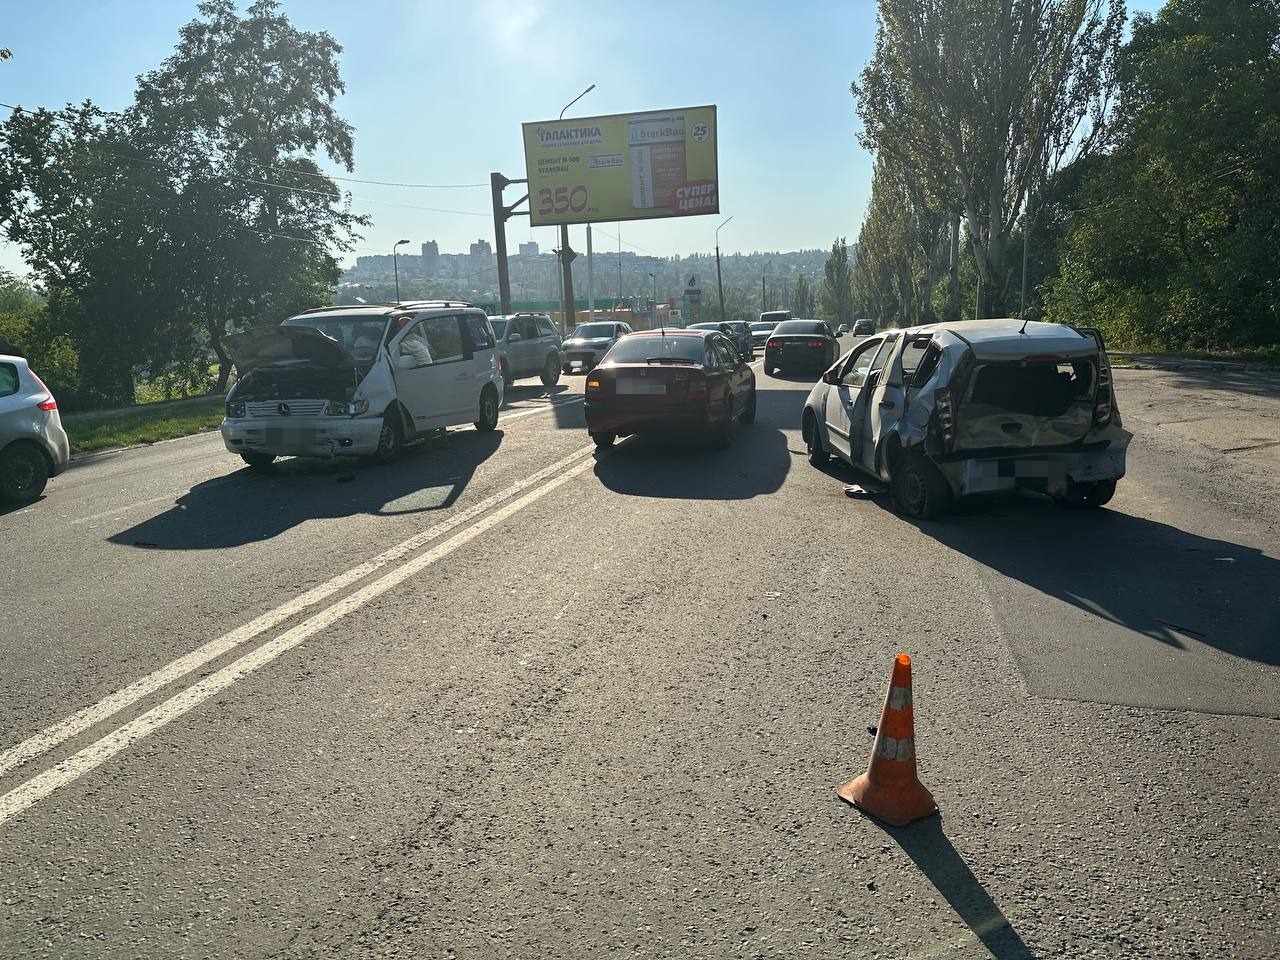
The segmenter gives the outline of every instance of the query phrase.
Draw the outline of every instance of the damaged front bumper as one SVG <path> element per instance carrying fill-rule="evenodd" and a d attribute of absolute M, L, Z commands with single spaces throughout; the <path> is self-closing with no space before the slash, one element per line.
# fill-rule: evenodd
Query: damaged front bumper
<path fill-rule="evenodd" d="M 1121 428 L 1111 426 L 1099 437 L 1106 445 L 1091 444 L 1089 448 L 1064 451 L 1037 451 L 994 457 L 955 458 L 936 464 L 957 496 L 992 493 L 1027 488 L 1054 496 L 1066 495 L 1074 485 L 1118 480 L 1125 475 L 1127 447 L 1132 435 Z"/>
<path fill-rule="evenodd" d="M 360 456 L 373 454 L 377 449 L 383 424 L 383 417 L 352 418 L 348 417 L 284 417 L 276 419 L 224 419 L 220 430 L 227 450 L 239 454 L 249 453 L 309 457 Z"/>

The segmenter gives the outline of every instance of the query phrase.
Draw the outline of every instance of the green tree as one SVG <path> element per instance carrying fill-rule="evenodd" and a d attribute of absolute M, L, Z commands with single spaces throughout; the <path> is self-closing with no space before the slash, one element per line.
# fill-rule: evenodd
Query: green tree
<path fill-rule="evenodd" d="M 1155 17 L 1138 17 L 1122 63 L 1118 115 L 1121 137 L 1117 150 L 1085 178 L 1080 200 L 1081 212 L 1070 222 L 1060 251 L 1061 273 L 1047 284 L 1046 310 L 1051 319 L 1098 324 L 1116 343 L 1134 348 L 1164 349 L 1256 347 L 1280 342 L 1280 112 L 1280 4 L 1274 0 L 1170 0 Z"/>
<path fill-rule="evenodd" d="M 815 293 L 807 274 L 802 273 L 794 280 L 790 294 L 790 307 L 793 317 L 811 317 L 816 316 L 817 311 Z"/>
<path fill-rule="evenodd" d="M 845 237 L 838 237 L 834 242 L 824 267 L 824 279 L 818 294 L 818 316 L 834 326 L 851 322 L 854 318 L 850 259 Z"/>
<path fill-rule="evenodd" d="M 1053 171 L 1104 146 L 1114 68 L 1125 21 L 1123 0 L 928 0 L 880 0 L 875 52 L 853 89 L 864 128 L 860 139 L 870 149 L 891 154 L 923 205 L 953 217 L 953 204 L 958 200 L 982 285 L 980 311 L 984 317 L 1003 312 L 1012 272 L 1010 241 L 1029 191 Z"/>

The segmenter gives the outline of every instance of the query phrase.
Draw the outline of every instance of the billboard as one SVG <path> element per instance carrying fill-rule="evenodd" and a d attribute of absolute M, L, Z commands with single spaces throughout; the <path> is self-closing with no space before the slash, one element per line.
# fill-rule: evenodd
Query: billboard
<path fill-rule="evenodd" d="M 651 219 L 719 213 L 716 111 L 715 105 L 636 113 L 522 124 L 532 226 Z"/>

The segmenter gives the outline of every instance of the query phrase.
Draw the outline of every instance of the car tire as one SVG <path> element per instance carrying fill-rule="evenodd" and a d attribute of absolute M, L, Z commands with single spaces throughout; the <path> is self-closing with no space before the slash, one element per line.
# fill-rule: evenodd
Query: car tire
<path fill-rule="evenodd" d="M 276 458 L 276 455 L 265 453 L 240 453 L 242 459 L 251 470 L 264 473 L 272 470 L 272 466 Z"/>
<path fill-rule="evenodd" d="M 749 400 L 746 406 L 739 416 L 739 422 L 744 425 L 749 425 L 753 424 L 756 418 L 757 398 L 757 393 L 754 388 L 751 392 Z"/>
<path fill-rule="evenodd" d="M 1113 479 L 1103 481 L 1075 484 L 1068 495 L 1057 497 L 1057 502 L 1068 507 L 1078 509 L 1098 509 L 1108 503 L 1114 496 L 1116 489 L 1117 481 Z"/>
<path fill-rule="evenodd" d="M 49 478 L 49 465 L 43 453 L 36 447 L 28 443 L 16 443 L 7 448 L 0 456 L 0 500 L 12 503 L 20 503 L 34 500 L 42 494 Z"/>
<path fill-rule="evenodd" d="M 382 427 L 380 431 L 378 445 L 373 454 L 366 457 L 369 462 L 379 464 L 389 464 L 399 457 L 403 444 L 403 436 L 398 411 L 393 407 L 384 414 Z"/>
<path fill-rule="evenodd" d="M 806 413 L 807 428 L 804 432 L 809 463 L 816 468 L 820 468 L 824 466 L 830 461 L 831 457 L 822 442 L 816 418 L 812 413 Z"/>
<path fill-rule="evenodd" d="M 544 385 L 548 387 L 554 386 L 559 382 L 560 376 L 560 365 L 558 359 L 553 355 L 547 357 L 541 376 L 541 380 Z"/>
<path fill-rule="evenodd" d="M 892 478 L 892 488 L 895 502 L 900 512 L 913 518 L 925 520 L 933 519 L 941 515 L 949 505 L 951 496 L 946 480 L 930 461 L 918 454 L 901 458 L 894 467 Z"/>
<path fill-rule="evenodd" d="M 498 401 L 496 391 L 492 385 L 486 385 L 481 393 L 479 410 L 480 418 L 474 422 L 475 429 L 479 432 L 491 432 L 496 428 L 498 420 Z"/>
<path fill-rule="evenodd" d="M 513 384 L 514 380 L 511 374 L 508 362 L 504 359 L 499 361 L 499 370 L 504 387 L 504 393 L 510 390 Z"/>
<path fill-rule="evenodd" d="M 594 432 L 589 434 L 598 449 L 607 449 L 613 446 L 616 440 L 616 434 L 612 432 Z"/>

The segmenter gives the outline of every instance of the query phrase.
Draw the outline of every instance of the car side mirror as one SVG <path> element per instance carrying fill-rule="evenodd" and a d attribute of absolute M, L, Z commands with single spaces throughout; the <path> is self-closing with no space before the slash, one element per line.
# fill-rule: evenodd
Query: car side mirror
<path fill-rule="evenodd" d="M 835 368 L 831 368 L 824 372 L 822 376 L 822 382 L 831 385 L 836 385 L 839 381 Z"/>

